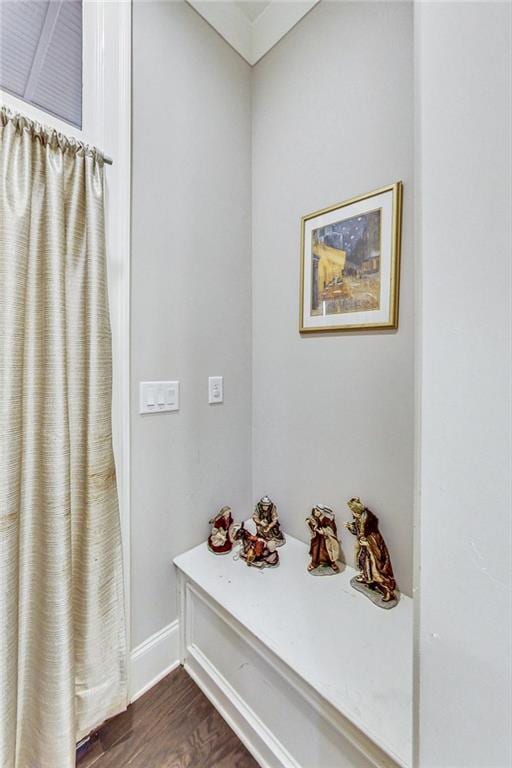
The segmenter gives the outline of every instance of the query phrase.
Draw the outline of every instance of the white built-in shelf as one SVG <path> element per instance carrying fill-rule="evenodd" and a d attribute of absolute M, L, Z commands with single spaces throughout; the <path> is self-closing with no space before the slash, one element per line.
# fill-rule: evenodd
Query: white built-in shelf
<path fill-rule="evenodd" d="M 351 587 L 349 582 L 355 571 L 348 566 L 337 576 L 313 576 L 307 572 L 308 549 L 304 543 L 288 536 L 286 545 L 279 550 L 281 560 L 279 568 L 259 570 L 234 559 L 233 555 L 215 556 L 203 544 L 177 557 L 174 562 L 180 570 L 289 666 L 321 696 L 339 711 L 400 765 L 411 766 L 412 718 L 412 640 L 413 612 L 412 599 L 402 595 L 399 604 L 391 610 L 380 609 Z"/>

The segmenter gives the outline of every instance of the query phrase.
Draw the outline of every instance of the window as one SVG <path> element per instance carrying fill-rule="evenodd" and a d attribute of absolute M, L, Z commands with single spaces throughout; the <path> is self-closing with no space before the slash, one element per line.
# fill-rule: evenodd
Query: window
<path fill-rule="evenodd" d="M 82 124 L 82 0 L 0 0 L 0 88 L 79 128 Z"/>

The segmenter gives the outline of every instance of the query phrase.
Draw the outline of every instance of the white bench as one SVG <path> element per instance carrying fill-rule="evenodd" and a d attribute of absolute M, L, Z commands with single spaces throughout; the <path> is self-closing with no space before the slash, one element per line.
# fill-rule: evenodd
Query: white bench
<path fill-rule="evenodd" d="M 309 560 L 305 544 L 288 536 L 286 545 L 280 549 L 281 562 L 279 568 L 259 570 L 234 559 L 232 554 L 215 557 L 203 544 L 176 558 L 180 608 L 181 662 L 258 761 L 265 768 L 365 768 L 369 766 L 409 768 L 411 764 L 412 702 L 412 599 L 402 596 L 398 606 L 388 611 L 378 608 L 348 584 L 355 571 L 347 566 L 339 576 L 313 576 L 305 571 Z"/>

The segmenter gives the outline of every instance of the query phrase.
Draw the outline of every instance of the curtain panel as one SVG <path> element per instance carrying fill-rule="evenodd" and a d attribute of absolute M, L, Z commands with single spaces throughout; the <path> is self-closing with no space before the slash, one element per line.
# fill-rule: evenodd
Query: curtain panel
<path fill-rule="evenodd" d="M 111 424 L 111 392 L 112 366 L 105 251 L 103 157 L 96 150 L 2 109 L 0 113 L 0 767 L 5 768 L 72 768 L 75 764 L 75 744 L 79 739 L 127 706 L 127 677 L 121 538 Z"/>

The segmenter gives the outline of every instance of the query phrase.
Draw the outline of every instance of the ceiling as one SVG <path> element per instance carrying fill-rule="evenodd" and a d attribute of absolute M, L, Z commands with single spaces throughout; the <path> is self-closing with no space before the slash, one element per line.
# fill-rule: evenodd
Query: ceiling
<path fill-rule="evenodd" d="M 271 0 L 264 2 L 249 0 L 187 0 L 192 7 L 244 58 L 253 66 L 263 56 L 285 35 L 316 5 L 319 0 Z"/>
<path fill-rule="evenodd" d="M 258 16 L 270 5 L 270 0 L 266 1 L 250 0 L 235 0 L 235 5 L 237 5 L 247 17 L 251 23 L 255 21 Z"/>

